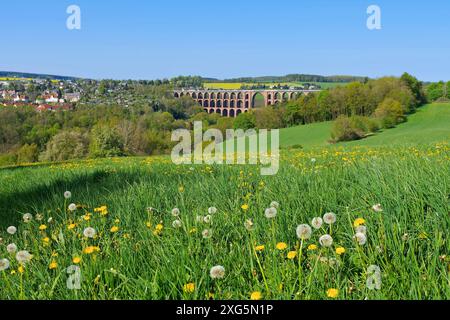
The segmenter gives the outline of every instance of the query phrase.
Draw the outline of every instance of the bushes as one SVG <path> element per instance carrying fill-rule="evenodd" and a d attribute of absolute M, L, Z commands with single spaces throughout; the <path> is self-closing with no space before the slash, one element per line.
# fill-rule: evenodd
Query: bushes
<path fill-rule="evenodd" d="M 97 158 L 98 157 L 109 157 L 124 156 L 124 143 L 122 138 L 119 134 L 116 129 L 105 125 L 96 125 L 93 129 L 91 133 L 91 137 L 90 150 L 89 152 L 90 156 Z"/>
<path fill-rule="evenodd" d="M 47 144 L 45 152 L 40 155 L 40 160 L 45 161 L 62 161 L 74 159 L 79 159 L 83 158 L 87 155 L 88 147 L 89 142 L 86 135 L 81 133 L 77 131 L 63 131 L 54 136 Z"/>
<path fill-rule="evenodd" d="M 332 142 L 358 140 L 363 138 L 369 133 L 375 132 L 379 129 L 375 120 L 368 117 L 360 116 L 354 116 L 350 117 L 344 116 L 339 116 L 333 124 L 331 134 Z"/>
<path fill-rule="evenodd" d="M 403 108 L 401 103 L 395 100 L 390 98 L 386 98 L 377 108 L 374 113 L 375 118 L 376 118 L 380 121 L 380 125 L 384 128 L 390 128 L 395 127 L 395 125 L 399 123 L 404 121 L 405 119 Z"/>
<path fill-rule="evenodd" d="M 38 161 L 39 153 L 39 149 L 37 145 L 35 144 L 24 144 L 17 152 L 17 162 L 20 163 L 30 163 Z"/>

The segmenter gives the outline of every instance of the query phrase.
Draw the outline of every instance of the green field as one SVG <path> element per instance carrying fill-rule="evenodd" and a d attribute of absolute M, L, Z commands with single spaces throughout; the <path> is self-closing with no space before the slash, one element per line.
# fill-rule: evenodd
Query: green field
<path fill-rule="evenodd" d="M 101 159 L 0 169 L 0 280 L 0 299 L 251 299 L 403 299 L 450 299 L 450 241 L 448 237 L 450 180 L 449 113 L 450 105 L 434 104 L 423 107 L 404 124 L 361 141 L 331 146 L 327 145 L 330 123 L 324 123 L 281 130 L 281 143 L 284 147 L 300 144 L 306 149 L 283 149 L 278 175 L 261 177 L 258 166 L 183 165 L 176 166 L 166 157 Z M 313 217 L 321 217 L 328 212 L 335 212 L 336 222 L 313 230 L 311 236 L 300 239 L 295 232 L 298 225 L 311 223 Z M 75 279 L 66 270 L 75 265 L 81 274 L 79 291 L 68 289 L 66 281 Z M 266 218 L 266 210 L 274 200 L 279 203 L 275 218 Z M 211 268 L 219 265 L 225 267 L 212 275 L 224 278 L 211 278 Z M 27 250 L 33 258 L 22 252 L 17 258 L 12 242 L 18 251 Z M 32 213 L 33 219 L 27 222 L 23 220 L 24 213 Z M 18 228 L 15 234 L 5 232 L 10 225 Z M 179 208 L 179 217 L 172 215 L 173 208 Z M 65 199 L 63 193 L 71 190 L 71 198 Z M 327 234 L 332 237 L 333 243 L 322 237 Z M 72 203 L 76 205 L 76 211 L 68 210 Z M 211 207 L 217 208 L 217 212 L 207 211 Z"/>
<path fill-rule="evenodd" d="M 347 142 L 337 144 L 340 146 L 378 146 L 401 145 L 411 145 L 450 141 L 450 104 L 438 103 L 422 106 L 413 114 L 409 116 L 407 122 L 403 123 L 392 129 L 382 131 L 374 135 L 358 141 Z M 281 146 L 286 147 L 294 145 L 300 145 L 304 147 L 320 147 L 329 146 L 330 135 L 332 122 L 325 122 L 308 125 L 293 127 L 280 130 L 280 142 Z"/>

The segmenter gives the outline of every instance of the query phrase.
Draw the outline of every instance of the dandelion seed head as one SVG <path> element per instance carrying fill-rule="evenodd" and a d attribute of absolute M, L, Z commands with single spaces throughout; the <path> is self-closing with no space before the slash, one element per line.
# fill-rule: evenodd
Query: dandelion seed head
<path fill-rule="evenodd" d="M 245 228 L 249 231 L 253 231 L 255 229 L 255 225 L 252 219 L 247 219 L 244 223 Z"/>
<path fill-rule="evenodd" d="M 296 231 L 297 237 L 302 240 L 306 240 L 310 238 L 312 234 L 312 230 L 310 226 L 307 224 L 302 224 L 298 226 L 297 225 Z"/>
<path fill-rule="evenodd" d="M 327 212 L 329 213 L 325 213 L 323 217 L 323 221 L 327 224 L 330 225 L 335 223 L 337 218 L 336 219 L 336 215 L 332 212 Z"/>
<path fill-rule="evenodd" d="M 212 279 L 220 279 L 224 278 L 225 274 L 225 268 L 222 266 L 219 265 L 212 267 L 210 271 L 210 275 Z"/>
<path fill-rule="evenodd" d="M 361 246 L 366 244 L 367 240 L 367 238 L 365 234 L 359 232 L 355 234 L 354 239 L 358 242 L 359 246 L 360 244 Z"/>
<path fill-rule="evenodd" d="M 73 212 L 77 210 L 77 205 L 73 203 L 71 203 L 68 207 L 69 211 Z"/>
<path fill-rule="evenodd" d="M 0 259 L 0 271 L 4 271 L 8 269 L 10 265 L 10 263 L 8 259 Z"/>
<path fill-rule="evenodd" d="M 212 230 L 210 229 L 206 229 L 202 231 L 202 236 L 204 239 L 208 239 L 212 237 Z"/>
<path fill-rule="evenodd" d="M 372 210 L 376 212 L 383 212 L 383 208 L 382 208 L 381 204 L 376 204 L 372 206 Z"/>
<path fill-rule="evenodd" d="M 319 238 L 319 242 L 322 247 L 331 247 L 333 243 L 333 239 L 330 235 L 326 234 Z"/>
<path fill-rule="evenodd" d="M 15 226 L 11 226 L 9 227 L 8 227 L 6 231 L 7 231 L 8 234 L 13 235 L 17 232 L 17 228 Z"/>
<path fill-rule="evenodd" d="M 12 243 L 8 245 L 7 246 L 7 252 L 11 254 L 15 253 L 17 250 L 17 245 L 13 243 Z"/>
<path fill-rule="evenodd" d="M 212 219 L 211 215 L 208 215 L 204 217 L 203 220 L 204 223 L 209 224 L 211 223 Z"/>
<path fill-rule="evenodd" d="M 316 217 L 312 219 L 311 223 L 312 227 L 316 229 L 320 229 L 322 227 L 323 223 L 323 219 L 320 217 Z"/>
<path fill-rule="evenodd" d="M 182 221 L 178 219 L 176 220 L 174 220 L 172 224 L 173 228 L 181 228 L 182 226 Z"/>
<path fill-rule="evenodd" d="M 270 205 L 270 207 L 272 207 L 278 209 L 280 205 L 279 204 L 277 201 L 272 201 Z"/>
<path fill-rule="evenodd" d="M 91 227 L 88 227 L 84 229 L 83 234 L 86 238 L 94 238 L 96 234 L 97 233 L 95 229 Z"/>
<path fill-rule="evenodd" d="M 65 191 L 64 193 L 64 197 L 65 199 L 69 199 L 73 196 L 72 195 L 70 191 Z"/>
<path fill-rule="evenodd" d="M 177 217 L 180 215 L 180 210 L 177 208 L 173 208 L 171 212 L 172 216 Z"/>
<path fill-rule="evenodd" d="M 23 219 L 24 223 L 30 223 L 33 219 L 33 218 L 32 214 L 28 213 L 26 213 L 23 215 Z"/>
<path fill-rule="evenodd" d="M 277 209 L 274 207 L 270 207 L 265 210 L 265 217 L 269 219 L 272 219 L 276 217 L 277 213 Z"/>
<path fill-rule="evenodd" d="M 17 252 L 16 256 L 16 260 L 21 264 L 23 265 L 23 264 L 27 263 L 32 260 L 32 255 L 27 251 L 26 250 L 22 250 L 22 251 Z"/>
<path fill-rule="evenodd" d="M 355 233 L 362 233 L 366 235 L 367 233 L 367 227 L 365 226 L 361 226 L 363 225 L 356 227 L 355 229 Z"/>
<path fill-rule="evenodd" d="M 212 207 L 208 208 L 208 213 L 212 215 L 216 213 L 217 212 L 217 208 L 215 207 Z"/>

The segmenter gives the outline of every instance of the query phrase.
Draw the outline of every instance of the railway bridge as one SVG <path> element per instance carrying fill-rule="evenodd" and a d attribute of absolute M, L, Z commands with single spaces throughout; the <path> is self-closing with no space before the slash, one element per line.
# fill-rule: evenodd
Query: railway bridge
<path fill-rule="evenodd" d="M 254 108 L 273 105 L 290 100 L 296 99 L 301 95 L 306 95 L 313 92 L 317 92 L 321 90 L 306 90 L 296 89 L 278 90 L 272 89 L 268 90 L 264 89 L 258 90 L 208 90 L 204 89 L 200 90 L 190 89 L 181 89 L 177 90 L 174 90 L 174 98 L 180 98 L 184 96 L 189 96 L 201 105 L 206 113 L 217 113 L 227 117 L 235 117 L 243 112 L 247 112 Z"/>

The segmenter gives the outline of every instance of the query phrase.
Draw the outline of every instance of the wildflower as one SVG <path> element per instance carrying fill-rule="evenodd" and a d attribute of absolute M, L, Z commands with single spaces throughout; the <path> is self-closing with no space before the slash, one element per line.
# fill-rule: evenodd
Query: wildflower
<path fill-rule="evenodd" d="M 219 265 L 217 266 L 212 267 L 210 271 L 210 275 L 212 279 L 220 279 L 224 277 L 225 275 L 225 268 L 222 266 Z"/>
<path fill-rule="evenodd" d="M 360 245 L 365 245 L 367 241 L 367 238 L 365 234 L 361 233 L 356 233 L 354 237 L 354 238 L 358 243 Z"/>
<path fill-rule="evenodd" d="M 72 223 L 68 225 L 67 229 L 69 230 L 73 230 L 76 226 L 76 224 L 74 223 Z"/>
<path fill-rule="evenodd" d="M 295 251 L 290 251 L 289 253 L 288 251 L 287 258 L 291 260 L 295 258 L 297 256 L 297 252 Z"/>
<path fill-rule="evenodd" d="M 277 209 L 274 207 L 270 207 L 265 210 L 265 217 L 269 219 L 272 219 L 276 217 L 277 213 Z"/>
<path fill-rule="evenodd" d="M 346 251 L 344 247 L 339 247 L 337 248 L 336 249 L 336 254 L 341 255 L 345 253 Z"/>
<path fill-rule="evenodd" d="M 49 217 L 47 221 L 49 224 L 53 222 L 53 218 L 51 217 L 50 218 Z"/>
<path fill-rule="evenodd" d="M 42 221 L 43 219 L 43 215 L 41 214 L 36 214 L 35 219 L 38 221 Z"/>
<path fill-rule="evenodd" d="M 7 233 L 11 234 L 9 235 L 13 235 L 17 232 L 17 228 L 13 226 L 11 226 L 7 228 Z"/>
<path fill-rule="evenodd" d="M 76 211 L 77 207 L 76 204 L 73 203 L 68 206 L 69 211 L 73 212 Z"/>
<path fill-rule="evenodd" d="M 188 283 L 183 286 L 183 292 L 188 293 L 193 293 L 195 290 L 195 284 L 193 283 Z"/>
<path fill-rule="evenodd" d="M 40 225 L 39 228 L 40 231 L 45 231 L 47 228 L 47 226 L 45 225 Z"/>
<path fill-rule="evenodd" d="M 30 223 L 32 221 L 33 217 L 30 213 L 27 213 L 23 215 L 23 221 L 26 223 Z"/>
<path fill-rule="evenodd" d="M 409 240 L 409 235 L 410 234 L 406 233 L 402 235 L 402 241 L 406 241 L 405 242 Z"/>
<path fill-rule="evenodd" d="M 158 224 L 157 226 L 156 224 L 155 230 L 153 232 L 154 235 L 160 235 L 162 233 L 163 229 L 164 228 L 162 224 Z"/>
<path fill-rule="evenodd" d="M 326 234 L 327 235 L 324 235 L 319 238 L 319 242 L 321 246 L 326 247 L 331 247 L 333 243 L 333 239 L 330 235 Z"/>
<path fill-rule="evenodd" d="M 356 227 L 355 229 L 355 233 L 362 233 L 366 235 L 367 234 L 367 230 L 366 226 L 361 225 L 361 226 Z"/>
<path fill-rule="evenodd" d="M 381 204 L 376 204 L 372 206 L 372 210 L 376 212 L 382 212 L 383 210 Z"/>
<path fill-rule="evenodd" d="M 173 228 L 181 228 L 182 226 L 182 221 L 178 219 L 176 220 L 174 220 L 172 224 Z"/>
<path fill-rule="evenodd" d="M 171 212 L 172 216 L 177 217 L 180 215 L 180 210 L 177 208 L 173 208 Z"/>
<path fill-rule="evenodd" d="M 183 193 L 185 189 L 184 186 L 179 186 L 178 191 L 181 193 Z"/>
<path fill-rule="evenodd" d="M 93 254 L 95 252 L 99 252 L 100 250 L 100 248 L 95 246 L 89 246 L 87 247 L 82 251 L 86 254 Z"/>
<path fill-rule="evenodd" d="M 259 246 L 255 246 L 255 251 L 259 251 L 257 252 L 262 251 L 265 249 L 265 245 L 257 245 Z"/>
<path fill-rule="evenodd" d="M 337 289 L 332 288 L 328 289 L 326 293 L 328 298 L 333 298 L 333 299 L 338 297 L 339 293 L 339 290 Z"/>
<path fill-rule="evenodd" d="M 52 261 L 49 266 L 49 269 L 52 270 L 56 269 L 58 266 L 57 262 L 56 261 Z"/>
<path fill-rule="evenodd" d="M 316 229 L 320 229 L 322 227 L 323 223 L 323 219 L 320 217 L 316 217 L 312 219 L 311 223 L 312 227 L 314 227 Z"/>
<path fill-rule="evenodd" d="M 110 230 L 111 233 L 115 233 L 119 231 L 119 227 L 117 226 L 113 226 Z"/>
<path fill-rule="evenodd" d="M 91 214 L 85 214 L 87 215 L 83 215 L 82 218 L 84 221 L 90 221 L 91 219 Z"/>
<path fill-rule="evenodd" d="M 17 247 L 16 244 L 12 243 L 8 245 L 7 248 L 7 252 L 11 254 L 15 253 L 17 251 Z"/>
<path fill-rule="evenodd" d="M 217 212 L 217 208 L 213 207 L 209 207 L 211 208 L 208 208 L 208 213 L 211 214 L 211 215 L 216 213 Z"/>
<path fill-rule="evenodd" d="M 70 199 L 72 195 L 70 191 L 66 191 L 65 193 L 64 191 L 64 198 L 66 199 Z"/>
<path fill-rule="evenodd" d="M 74 264 L 79 264 L 82 260 L 82 258 L 78 256 L 77 256 L 73 258 L 72 261 Z"/>
<path fill-rule="evenodd" d="M 4 271 L 8 269 L 10 265 L 10 263 L 8 259 L 0 259 L 0 271 Z"/>
<path fill-rule="evenodd" d="M 241 207 L 241 208 L 243 211 L 247 211 L 249 209 L 249 205 L 247 204 L 243 204 Z"/>
<path fill-rule="evenodd" d="M 88 227 L 84 229 L 83 234 L 86 238 L 94 238 L 96 234 L 96 230 L 95 229 L 91 227 Z"/>
<path fill-rule="evenodd" d="M 203 220 L 204 223 L 209 224 L 211 223 L 211 219 L 212 219 L 211 215 L 208 215 L 204 217 Z"/>
<path fill-rule="evenodd" d="M 281 251 L 286 249 L 287 248 L 287 244 L 283 242 L 280 242 L 276 244 L 276 248 Z"/>
<path fill-rule="evenodd" d="M 43 241 L 44 245 L 48 245 L 50 242 L 50 238 L 49 237 L 45 237 L 41 240 Z"/>
<path fill-rule="evenodd" d="M 21 274 L 23 274 L 25 270 L 22 265 L 20 265 L 17 270 L 19 270 L 17 271 Z"/>
<path fill-rule="evenodd" d="M 280 205 L 279 204 L 278 202 L 274 201 L 272 201 L 270 205 L 270 207 L 272 207 L 276 209 L 278 209 Z"/>
<path fill-rule="evenodd" d="M 307 249 L 308 251 L 312 251 L 317 250 L 318 246 L 317 248 L 317 245 L 313 244 L 310 244 Z"/>
<path fill-rule="evenodd" d="M 296 231 L 297 237 L 302 240 L 306 240 L 310 238 L 312 234 L 312 230 L 310 226 L 306 224 L 302 224 L 302 225 L 297 226 Z"/>
<path fill-rule="evenodd" d="M 152 213 L 154 210 L 155 209 L 151 207 L 147 207 L 146 210 L 148 213 Z"/>
<path fill-rule="evenodd" d="M 357 218 L 354 222 L 354 227 L 356 228 L 365 224 L 366 220 L 365 222 L 365 219 L 361 218 Z"/>
<path fill-rule="evenodd" d="M 314 163 L 317 161 L 316 158 L 311 158 L 311 162 Z"/>
<path fill-rule="evenodd" d="M 197 229 L 195 228 L 193 228 L 189 230 L 189 233 L 192 234 L 197 232 Z"/>
<path fill-rule="evenodd" d="M 247 219 L 244 223 L 245 228 L 249 231 L 253 231 L 254 229 L 254 221 L 253 223 L 252 219 Z"/>
<path fill-rule="evenodd" d="M 206 229 L 202 231 L 202 235 L 204 239 L 208 239 L 212 237 L 212 231 L 210 229 Z"/>
<path fill-rule="evenodd" d="M 19 251 L 16 255 L 16 259 L 20 264 L 24 264 L 32 260 L 32 256 L 28 251 L 24 250 L 23 251 Z"/>
<path fill-rule="evenodd" d="M 252 292 L 250 298 L 250 300 L 261 300 L 262 298 L 262 293 L 258 291 L 254 291 L 256 292 Z"/>
<path fill-rule="evenodd" d="M 332 212 L 328 212 L 330 213 L 325 213 L 323 217 L 323 220 L 325 223 L 330 225 L 335 223 L 336 221 L 336 215 Z"/>
<path fill-rule="evenodd" d="M 108 211 L 107 206 L 102 206 L 98 208 L 93 209 L 95 210 L 93 211 L 96 212 L 100 213 L 100 215 L 104 217 L 104 216 L 108 215 Z"/>

